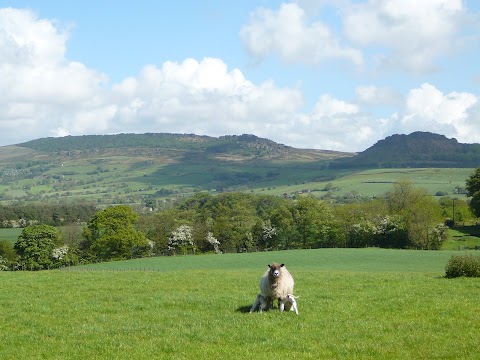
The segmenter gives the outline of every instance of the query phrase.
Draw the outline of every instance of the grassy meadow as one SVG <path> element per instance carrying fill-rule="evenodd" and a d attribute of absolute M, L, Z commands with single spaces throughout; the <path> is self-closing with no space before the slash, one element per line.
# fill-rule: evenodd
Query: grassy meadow
<path fill-rule="evenodd" d="M 455 187 L 465 187 L 466 179 L 473 173 L 474 169 L 464 168 L 404 168 L 400 169 L 377 169 L 346 172 L 341 173 L 331 172 L 333 179 L 327 180 L 321 180 L 313 182 L 309 181 L 304 183 L 284 185 L 280 184 L 274 188 L 259 190 L 276 195 L 286 193 L 288 194 L 301 191 L 306 189 L 316 196 L 323 196 L 326 192 L 322 190 L 328 184 L 337 189 L 331 193 L 335 196 L 341 196 L 351 193 L 355 193 L 360 196 L 369 197 L 380 196 L 393 189 L 393 185 L 400 180 L 409 180 L 417 187 L 426 189 L 430 195 L 434 195 L 438 192 L 443 192 L 458 198 L 463 198 L 466 196 L 455 194 Z"/>
<path fill-rule="evenodd" d="M 417 251 L 374 249 L 319 249 L 239 254 L 163 257 L 106 263 L 60 270 L 37 272 L 0 272 L 0 307 L 2 315 L 2 335 L 0 339 L 0 358 L 13 359 L 249 359 L 291 358 L 296 359 L 476 359 L 480 350 L 478 335 L 480 331 L 480 279 L 464 278 L 444 279 L 444 268 L 453 251 Z M 284 262 L 295 278 L 300 316 L 292 312 L 280 313 L 275 309 L 262 314 L 248 312 L 257 292 L 260 277 L 272 261 Z"/>
<path fill-rule="evenodd" d="M 0 241 L 4 240 L 9 241 L 13 243 L 17 241 L 18 237 L 21 233 L 23 229 L 24 228 L 0 228 Z"/>

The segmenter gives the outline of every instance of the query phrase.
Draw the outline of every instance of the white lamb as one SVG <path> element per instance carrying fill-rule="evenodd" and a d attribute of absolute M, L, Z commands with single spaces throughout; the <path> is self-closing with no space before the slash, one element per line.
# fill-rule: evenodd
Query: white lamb
<path fill-rule="evenodd" d="M 298 308 L 296 300 L 299 297 L 297 297 L 292 294 L 288 294 L 287 296 L 281 299 L 280 298 L 280 303 L 279 308 L 280 306 L 280 311 L 286 310 L 287 311 L 295 311 L 296 315 L 299 315 Z"/>
<path fill-rule="evenodd" d="M 272 265 L 268 265 L 269 269 L 265 272 L 260 281 L 260 290 L 261 294 L 266 300 L 267 304 L 267 308 L 273 307 L 273 301 L 277 299 L 279 309 L 283 311 L 284 306 L 281 306 L 281 299 L 287 298 L 289 294 L 293 294 L 294 286 L 294 281 L 292 276 L 283 263 L 280 265 L 274 262 Z"/>

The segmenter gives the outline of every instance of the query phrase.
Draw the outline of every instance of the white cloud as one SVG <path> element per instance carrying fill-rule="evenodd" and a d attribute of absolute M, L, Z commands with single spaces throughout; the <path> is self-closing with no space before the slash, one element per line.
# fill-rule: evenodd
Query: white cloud
<path fill-rule="evenodd" d="M 400 70 L 418 73 L 428 72 L 436 70 L 435 61 L 439 56 L 448 54 L 458 45 L 456 37 L 461 27 L 461 21 L 466 15 L 462 0 L 388 0 L 384 1 L 376 0 L 370 0 L 366 2 L 357 3 L 343 8 L 344 16 L 344 28 L 345 36 L 354 44 L 365 47 L 384 48 L 375 55 L 381 67 L 391 70 Z"/>
<path fill-rule="evenodd" d="M 88 68 L 82 64 L 65 58 L 67 34 L 58 31 L 50 21 L 37 18 L 32 12 L 24 10 L 0 9 L 0 129 L 0 144 L 5 145 L 48 136 L 119 133 L 167 132 L 204 134 L 214 136 L 249 133 L 300 148 L 316 148 L 346 151 L 362 151 L 377 141 L 393 133 L 406 133 L 418 130 L 437 132 L 464 142 L 475 142 L 480 138 L 480 106 L 478 96 L 469 93 L 453 92 L 446 94 L 428 83 L 410 91 L 404 98 L 389 87 L 362 86 L 357 88 L 355 102 L 333 97 L 329 94 L 321 95 L 311 109 L 305 110 L 304 98 L 299 88 L 279 87 L 272 80 L 256 84 L 248 80 L 238 68 L 231 69 L 219 58 L 187 59 L 181 62 L 168 61 L 159 66 L 149 65 L 143 67 L 138 75 L 129 77 L 116 84 L 109 85 L 105 76 Z M 365 112 L 364 105 L 397 105 L 399 112 L 384 118 Z M 308 27 L 303 21 L 297 21 L 299 33 L 314 31 L 317 25 Z M 273 20 L 286 14 L 272 13 Z"/>
<path fill-rule="evenodd" d="M 259 8 L 253 12 L 250 21 L 240 30 L 240 36 L 247 50 L 258 62 L 272 55 L 276 55 L 287 63 L 319 64 L 328 60 L 347 60 L 356 65 L 373 64 L 376 70 L 395 71 L 420 74 L 440 70 L 440 57 L 451 55 L 470 41 L 464 32 L 475 20 L 475 14 L 469 13 L 462 0 L 387 0 L 345 1 L 326 0 L 320 1 L 300 0 L 295 3 L 283 3 L 278 10 Z M 343 32 L 338 31 L 332 24 L 332 13 L 339 17 L 339 21 L 343 23 Z"/>
<path fill-rule="evenodd" d="M 368 114 L 362 113 L 358 105 L 334 98 L 330 95 L 322 95 L 315 104 L 313 111 L 300 122 L 303 126 L 302 131 L 303 134 L 313 134 L 309 136 L 311 144 L 313 142 L 315 148 L 343 151 L 361 151 L 372 145 L 372 141 L 374 142 L 382 138 L 384 133 L 387 131 L 389 122 L 383 119 L 377 119 Z"/>
<path fill-rule="evenodd" d="M 443 134 L 448 137 L 454 137 L 461 142 L 477 142 L 480 137 L 480 129 L 478 119 L 478 109 L 479 98 L 471 93 L 466 93 L 452 92 L 446 95 L 431 84 L 425 83 L 418 88 L 410 90 L 408 94 L 403 112 L 400 116 L 398 125 L 402 132 L 409 132 L 421 130 Z"/>
<path fill-rule="evenodd" d="M 153 66 L 146 66 L 137 78 L 130 78 L 113 87 L 112 97 L 121 101 L 114 120 L 124 125 L 135 124 L 138 132 L 154 127 L 166 132 L 191 132 L 216 136 L 236 133 L 251 132 L 261 136 L 267 134 L 267 129 L 279 122 L 289 114 L 294 113 L 303 103 L 303 97 L 298 89 L 278 88 L 271 82 L 255 85 L 246 79 L 238 69 L 228 70 L 226 65 L 219 59 L 206 58 L 199 62 L 193 59 L 186 59 L 181 63 L 167 62 L 160 68 Z"/>
<path fill-rule="evenodd" d="M 11 63 L 30 64 L 34 63 L 48 66 L 62 60 L 65 49 L 66 33 L 61 33 L 54 27 L 50 21 L 37 19 L 33 13 L 29 11 L 20 10 L 9 8 L 0 9 L 0 22 L 2 31 L 0 33 L 0 46 L 3 50 L 0 56 L 0 64 Z"/>
<path fill-rule="evenodd" d="M 180 63 L 167 61 L 159 67 L 152 65 L 145 66 L 138 76 L 126 78 L 122 82 L 109 86 L 105 76 L 89 69 L 81 63 L 67 60 L 65 54 L 67 34 L 59 32 L 50 21 L 38 18 L 29 10 L 0 9 L 0 54 L 9 54 L 0 58 L 0 129 L 0 143 L 10 144 L 47 136 L 55 136 L 128 132 L 180 132 L 204 134 L 216 136 L 228 134 L 251 133 L 268 138 L 272 134 L 281 140 L 284 129 L 291 130 L 295 115 L 303 105 L 303 96 L 299 89 L 279 88 L 271 80 L 257 85 L 249 82 L 238 68 L 230 70 L 221 59 L 206 58 L 201 61 L 187 59 Z"/>
<path fill-rule="evenodd" d="M 350 61 L 359 66 L 364 62 L 361 53 L 352 47 L 342 45 L 340 39 L 321 21 L 309 22 L 305 12 L 300 6 L 294 3 L 283 3 L 278 11 L 262 8 L 257 9 L 253 14 L 249 23 L 241 29 L 240 36 L 249 53 L 258 60 L 262 60 L 272 53 L 279 55 L 286 63 L 298 62 L 317 65 L 327 60 L 342 59 Z"/>
<path fill-rule="evenodd" d="M 30 10 L 0 9 L 0 80 L 0 125 L 1 131 L 0 142 L 21 141 L 49 135 L 65 121 L 69 122 L 80 111 L 95 110 L 103 106 L 103 85 L 107 81 L 105 76 L 87 68 L 81 63 L 67 61 L 64 56 L 68 34 L 58 31 L 49 20 L 39 19 Z"/>
<path fill-rule="evenodd" d="M 361 104 L 368 105 L 388 106 L 395 105 L 399 105 L 402 100 L 402 96 L 398 93 L 391 87 L 380 87 L 369 85 L 371 86 L 360 86 L 355 89 L 357 97 L 357 102 Z"/>

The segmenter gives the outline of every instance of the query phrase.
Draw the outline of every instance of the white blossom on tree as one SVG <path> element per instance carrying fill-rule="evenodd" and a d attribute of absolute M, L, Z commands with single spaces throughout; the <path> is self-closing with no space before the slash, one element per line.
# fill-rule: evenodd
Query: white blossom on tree
<path fill-rule="evenodd" d="M 271 224 L 270 220 L 269 220 L 262 222 L 262 230 L 263 238 L 265 241 L 269 240 L 274 237 L 277 233 L 277 229 L 273 226 Z"/>
<path fill-rule="evenodd" d="M 191 250 L 195 253 L 195 244 L 193 240 L 192 231 L 192 227 L 185 225 L 181 225 L 175 230 L 174 230 L 169 238 L 168 245 L 168 250 L 172 253 L 176 254 L 177 253 L 184 254 Z"/>
<path fill-rule="evenodd" d="M 61 260 L 68 254 L 69 249 L 68 245 L 65 245 L 60 247 L 52 249 L 52 256 L 54 259 Z"/>
<path fill-rule="evenodd" d="M 445 240 L 446 236 L 446 232 L 448 228 L 443 224 L 436 224 L 438 225 L 434 227 L 429 231 L 429 235 L 431 238 L 434 248 L 438 247 Z"/>
<path fill-rule="evenodd" d="M 5 259 L 0 255 L 0 271 L 5 271 L 9 270 L 7 264 L 7 260 Z"/>
<path fill-rule="evenodd" d="M 219 248 L 220 243 L 217 238 L 215 238 L 211 232 L 208 232 L 206 239 L 209 244 L 213 246 L 214 249 L 214 253 L 218 254 L 222 253 L 220 249 Z"/>

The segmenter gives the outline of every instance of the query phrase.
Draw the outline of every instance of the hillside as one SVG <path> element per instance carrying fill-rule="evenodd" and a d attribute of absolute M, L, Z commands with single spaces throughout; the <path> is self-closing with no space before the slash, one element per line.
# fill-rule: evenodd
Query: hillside
<path fill-rule="evenodd" d="M 444 136 L 427 132 L 415 132 L 408 135 L 393 135 L 379 141 L 371 147 L 353 157 L 338 160 L 332 166 L 336 168 L 362 168 L 366 169 L 379 168 L 404 168 L 408 167 L 425 168 L 437 167 L 442 168 L 461 167 L 468 168 L 480 166 L 480 144 L 465 144 L 459 143 L 455 138 L 449 139 Z"/>
<path fill-rule="evenodd" d="M 213 137 L 188 134 L 132 134 L 73 136 L 39 139 L 16 145 L 0 147 L 0 204 L 13 204 L 29 202 L 48 203 L 93 202 L 98 205 L 123 204 L 143 205 L 149 203 L 168 207 L 170 201 L 202 191 L 213 193 L 228 191 L 253 192 L 294 197 L 301 193 L 312 193 L 322 198 L 328 192 L 335 197 L 379 196 L 400 178 L 412 179 L 421 186 L 428 186 L 430 192 L 457 193 L 472 169 L 480 164 L 479 145 L 466 145 L 440 135 L 425 133 L 415 133 L 410 135 L 394 135 L 383 140 L 359 154 L 320 150 L 294 148 L 252 135 L 240 135 Z M 421 166 L 451 169 L 415 172 L 400 169 L 386 172 L 380 169 L 388 167 L 417 168 Z"/>
<path fill-rule="evenodd" d="M 270 159 L 274 158 L 283 159 L 295 159 L 328 160 L 351 155 L 353 154 L 322 150 L 306 149 L 298 149 L 273 142 L 273 141 L 248 134 L 214 137 L 188 134 L 148 133 L 143 134 L 94 135 L 76 136 L 70 136 L 58 138 L 43 138 L 16 145 L 20 147 L 49 153 L 98 151 L 109 149 L 122 149 L 127 152 L 131 149 L 137 148 L 152 149 L 162 149 L 166 151 L 180 151 L 188 153 L 202 152 L 204 155 L 225 158 L 238 156 L 246 160 L 253 158 Z"/>
<path fill-rule="evenodd" d="M 303 183 L 330 175 L 321 173 L 331 160 L 354 155 L 350 153 L 308 149 L 297 149 L 251 135 L 213 137 L 188 134 L 121 134 L 111 135 L 70 136 L 59 138 L 43 138 L 12 146 L 0 147 L 0 203 L 10 203 L 20 201 L 60 202 L 78 200 L 94 201 L 100 204 L 125 203 L 143 204 L 149 198 L 169 200 L 201 191 L 243 191 L 250 189 Z"/>

